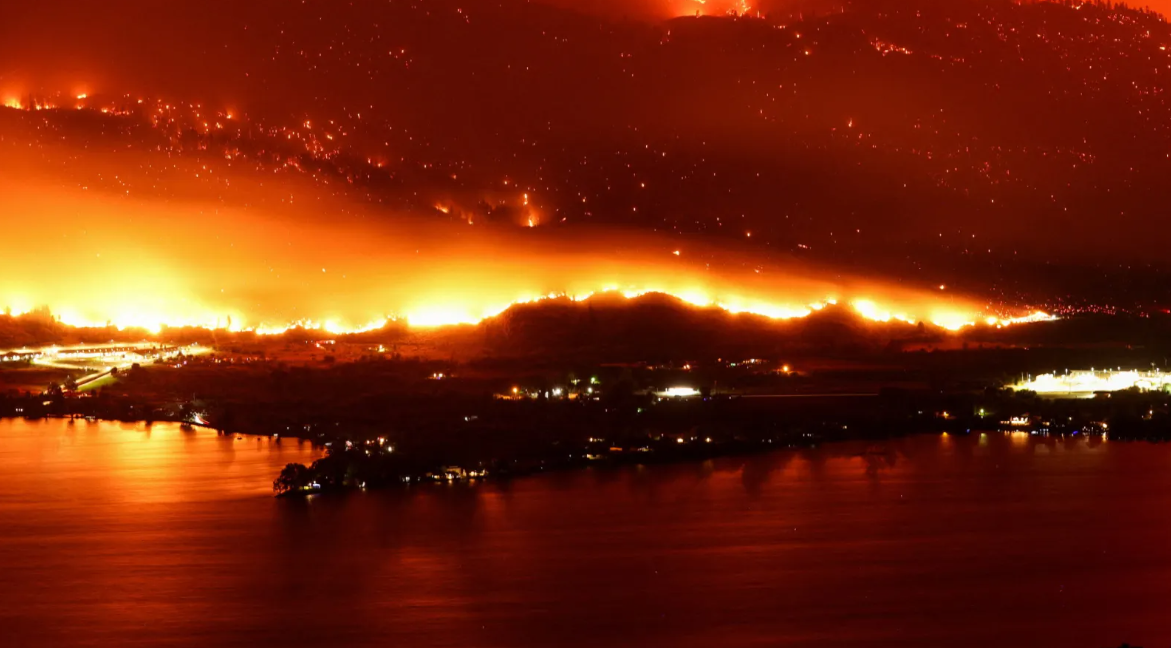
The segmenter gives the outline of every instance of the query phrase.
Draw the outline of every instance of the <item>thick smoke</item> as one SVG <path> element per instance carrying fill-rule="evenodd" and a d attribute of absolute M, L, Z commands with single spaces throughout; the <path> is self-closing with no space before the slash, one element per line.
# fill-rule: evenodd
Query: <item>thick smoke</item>
<path fill-rule="evenodd" d="M 0 154 L 0 211 L 10 216 L 5 233 L 11 244 L 0 262 L 0 304 L 19 312 L 46 306 L 72 324 L 161 325 L 242 326 L 282 327 L 298 321 L 331 322 L 348 331 L 397 317 L 422 325 L 473 322 L 500 312 L 513 303 L 559 293 L 577 297 L 608 290 L 630 293 L 667 292 L 692 303 L 785 317 L 807 314 L 810 304 L 832 300 L 873 302 L 862 313 L 928 320 L 977 315 L 974 304 L 810 267 L 778 264 L 696 241 L 601 228 L 543 231 L 538 228 L 485 229 L 369 210 L 301 179 L 273 180 L 270 172 L 232 171 L 210 191 L 205 166 L 146 152 L 121 152 L 115 158 L 62 148 L 48 149 L 43 165 Z M 103 174 L 119 177 L 128 191 L 95 190 L 84 178 Z M 165 162 L 171 167 L 164 190 L 154 190 L 142 179 Z M 52 161 L 72 157 L 67 173 L 55 168 Z"/>

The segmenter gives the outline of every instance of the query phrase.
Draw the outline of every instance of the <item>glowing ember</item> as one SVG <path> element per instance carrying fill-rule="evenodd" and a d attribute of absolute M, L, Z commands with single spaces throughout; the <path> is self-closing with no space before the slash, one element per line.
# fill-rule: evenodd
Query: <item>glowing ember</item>
<path fill-rule="evenodd" d="M 752 10 L 751 4 L 744 0 L 690 0 L 690 4 L 680 8 L 675 14 L 680 15 L 717 15 L 748 16 Z"/>

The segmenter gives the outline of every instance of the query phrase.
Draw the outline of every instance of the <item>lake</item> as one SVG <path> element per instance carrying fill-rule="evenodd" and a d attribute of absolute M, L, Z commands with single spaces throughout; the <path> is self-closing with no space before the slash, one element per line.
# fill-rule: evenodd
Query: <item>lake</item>
<path fill-rule="evenodd" d="M 919 436 L 876 444 L 853 443 L 693 464 L 568 472 L 497 483 L 416 486 L 402 490 L 281 500 L 271 497 L 271 481 L 286 462 L 311 462 L 320 452 L 298 440 L 224 436 L 167 425 L 0 420 L 0 646 L 581 646 L 918 646 L 922 647 L 1171 645 L 1171 445 L 1038 439 L 1023 435 Z"/>

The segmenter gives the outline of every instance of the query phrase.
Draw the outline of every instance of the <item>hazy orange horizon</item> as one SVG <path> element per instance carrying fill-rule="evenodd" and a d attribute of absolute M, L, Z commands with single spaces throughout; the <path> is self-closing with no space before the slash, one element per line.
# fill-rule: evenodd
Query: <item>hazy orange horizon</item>
<path fill-rule="evenodd" d="M 844 275 L 828 269 L 771 260 L 749 248 L 729 248 L 645 233 L 583 226 L 569 232 L 515 227 L 478 228 L 387 213 L 329 195 L 304 180 L 269 180 L 260 174 L 240 172 L 210 197 L 195 198 L 208 178 L 174 163 L 165 195 L 127 190 L 125 196 L 84 185 L 87 174 L 131 174 L 160 161 L 150 156 L 76 158 L 68 173 L 13 158 L 0 160 L 0 209 L 11 216 L 8 234 L 16 244 L 0 262 L 0 305 L 19 313 L 46 305 L 68 324 L 157 327 L 186 325 L 281 330 L 297 322 L 344 332 L 379 326 L 394 318 L 419 326 L 478 322 L 513 305 L 554 295 L 580 299 L 606 290 L 632 295 L 654 292 L 668 293 L 692 304 L 782 318 L 803 316 L 828 303 L 845 302 L 870 319 L 932 322 L 952 328 L 990 316 L 979 301 L 934 288 L 902 286 L 895 282 Z"/>

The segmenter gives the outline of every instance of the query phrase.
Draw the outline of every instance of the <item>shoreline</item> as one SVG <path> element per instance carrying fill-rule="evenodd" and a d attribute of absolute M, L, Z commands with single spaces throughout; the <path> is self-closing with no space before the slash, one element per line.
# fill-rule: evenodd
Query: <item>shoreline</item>
<path fill-rule="evenodd" d="M 282 401 L 146 400 L 104 395 L 100 398 L 0 398 L 0 418 L 104 421 L 150 425 L 156 422 L 215 431 L 218 435 L 306 441 L 324 453 L 309 465 L 290 463 L 273 476 L 273 492 L 279 496 L 397 487 L 420 483 L 505 479 L 581 468 L 680 463 L 812 447 L 831 442 L 880 441 L 919 434 L 999 432 L 1058 438 L 1084 436 L 1115 440 L 1171 441 L 1170 397 L 1162 392 L 1117 392 L 1090 399 L 1044 399 L 1033 393 L 996 389 L 948 391 L 885 388 L 874 394 L 847 393 L 801 398 L 719 395 L 672 399 L 612 391 L 597 400 L 547 399 L 491 400 L 453 393 L 383 405 L 379 415 L 349 410 L 343 400 L 315 406 L 281 407 Z"/>
<path fill-rule="evenodd" d="M 445 470 L 396 475 L 396 479 L 376 482 L 356 481 L 326 484 L 315 480 L 298 485 L 295 480 L 299 475 L 290 475 L 285 489 L 277 488 L 281 477 L 274 481 L 275 498 L 303 497 L 324 494 L 340 494 L 357 491 L 405 488 L 423 484 L 445 484 L 503 481 L 540 475 L 589 469 L 616 470 L 632 467 L 700 463 L 713 460 L 759 456 L 781 451 L 815 449 L 827 444 L 868 442 L 877 443 L 920 436 L 942 435 L 977 436 L 988 434 L 1027 435 L 1029 439 L 1050 439 L 1055 441 L 1081 437 L 1093 442 L 1116 441 L 1153 443 L 1171 440 L 1167 438 L 1140 438 L 1132 437 L 1112 438 L 1104 431 L 1095 433 L 1073 432 L 1042 432 L 990 428 L 957 430 L 911 430 L 853 434 L 830 437 L 807 437 L 779 442 L 771 440 L 751 442 L 740 440 L 698 444 L 672 452 L 675 446 L 668 441 L 648 451 L 624 451 L 591 458 L 584 454 L 518 466 L 505 464 L 501 468 L 481 467 L 479 471 Z M 352 470 L 354 464 L 345 460 L 361 457 L 346 456 L 360 454 L 360 449 L 348 449 L 338 453 L 328 454 L 319 461 L 341 461 Z M 330 474 L 329 468 L 318 469 L 316 461 L 312 467 L 300 466 L 314 473 Z M 867 450 L 858 456 L 883 454 Z M 302 472 L 301 479 L 313 479 Z"/>

